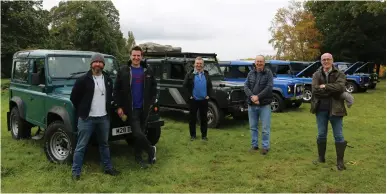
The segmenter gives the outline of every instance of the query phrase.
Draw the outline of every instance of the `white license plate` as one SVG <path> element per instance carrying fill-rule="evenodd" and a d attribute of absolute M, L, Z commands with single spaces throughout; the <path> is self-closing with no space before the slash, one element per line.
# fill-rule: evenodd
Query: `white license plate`
<path fill-rule="evenodd" d="M 373 81 L 373 83 L 377 83 L 377 81 Z"/>
<path fill-rule="evenodd" d="M 300 99 L 304 96 L 296 96 L 296 99 Z"/>
<path fill-rule="evenodd" d="M 368 86 L 370 84 L 365 84 L 365 86 Z"/>
<path fill-rule="evenodd" d="M 123 134 L 127 134 L 132 132 L 131 129 L 131 127 L 129 126 L 125 126 L 123 127 L 113 128 L 112 131 L 112 136 L 122 135 Z"/>

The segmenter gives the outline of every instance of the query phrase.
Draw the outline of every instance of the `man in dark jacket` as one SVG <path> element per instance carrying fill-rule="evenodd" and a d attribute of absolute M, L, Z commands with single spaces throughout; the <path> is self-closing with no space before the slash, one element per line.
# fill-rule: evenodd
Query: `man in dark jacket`
<path fill-rule="evenodd" d="M 77 143 L 74 154 L 72 170 L 72 176 L 74 180 L 79 180 L 84 157 L 85 149 L 94 130 L 97 136 L 101 160 L 104 166 L 106 174 L 115 175 L 120 173 L 113 168 L 111 162 L 108 141 L 110 126 L 110 106 L 112 98 L 112 86 L 113 82 L 107 73 L 103 72 L 103 70 L 105 63 L 103 55 L 96 53 L 91 58 L 91 69 L 84 75 L 78 79 L 77 79 L 73 88 L 70 99 L 72 102 L 78 115 L 78 132 Z"/>
<path fill-rule="evenodd" d="M 272 71 L 265 67 L 265 58 L 261 55 L 257 55 L 255 62 L 255 68 L 248 73 L 247 78 L 244 85 L 244 90 L 247 97 L 249 121 L 252 139 L 252 146 L 251 151 L 256 151 L 259 149 L 258 144 L 258 129 L 259 117 L 262 121 L 262 149 L 261 154 L 265 155 L 269 151 L 270 145 L 270 136 L 271 114 L 271 104 L 273 96 L 272 94 L 273 84 L 273 76 Z"/>
<path fill-rule="evenodd" d="M 202 140 L 208 140 L 207 135 L 207 123 L 208 101 L 213 92 L 212 83 L 208 71 L 204 70 L 204 61 L 200 56 L 195 59 L 194 69 L 187 73 L 184 80 L 183 87 L 187 88 L 189 97 L 190 115 L 190 120 L 189 125 L 191 140 L 192 141 L 196 139 L 196 131 L 197 111 L 199 110 L 201 125 L 201 130 Z"/>
<path fill-rule="evenodd" d="M 327 138 L 328 120 L 331 123 L 335 140 L 337 160 L 337 166 L 338 170 L 346 169 L 343 161 L 344 153 L 347 143 L 342 134 L 343 116 L 348 115 L 344 104 L 344 100 L 339 96 L 345 91 L 346 76 L 333 65 L 333 59 L 332 54 L 326 53 L 321 56 L 322 67 L 317 70 L 313 75 L 312 84 L 312 90 L 311 113 L 316 114 L 316 117 L 318 129 L 317 143 L 318 147 L 318 162 L 325 163 L 325 155 Z"/>
<path fill-rule="evenodd" d="M 141 155 L 144 150 L 148 155 L 148 163 L 153 165 L 156 161 L 156 147 L 151 145 L 144 133 L 146 125 L 145 121 L 148 116 L 149 110 L 156 100 L 157 90 L 157 84 L 152 70 L 142 59 L 142 50 L 139 46 L 135 46 L 131 51 L 130 59 L 127 65 L 121 66 L 119 73 L 118 71 L 114 89 L 114 95 L 118 108 L 117 113 L 122 118 L 127 117 L 126 122 L 130 123 L 134 138 L 135 160 L 142 168 L 148 168 L 147 164 L 143 160 Z"/>

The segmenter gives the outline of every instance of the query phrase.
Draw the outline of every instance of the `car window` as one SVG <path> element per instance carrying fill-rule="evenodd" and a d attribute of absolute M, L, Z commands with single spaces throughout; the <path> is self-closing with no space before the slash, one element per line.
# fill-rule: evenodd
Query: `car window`
<path fill-rule="evenodd" d="M 54 57 L 48 57 L 48 70 L 50 77 L 55 78 L 66 78 L 70 77 L 73 73 L 88 71 L 90 68 L 90 56 L 56 56 Z M 105 58 L 105 64 L 104 71 L 105 71 L 111 75 L 115 75 L 117 73 L 113 70 L 118 67 L 117 62 L 114 58 L 106 57 Z"/>
<path fill-rule="evenodd" d="M 160 64 L 154 64 L 150 63 L 149 65 L 150 65 L 154 73 L 155 78 L 158 79 L 160 78 L 161 71 L 160 66 Z"/>
<path fill-rule="evenodd" d="M 45 84 L 45 59 L 43 58 L 41 59 L 33 59 L 32 62 L 33 66 L 33 70 L 32 73 L 38 73 L 39 75 L 39 83 L 41 84 Z"/>
<path fill-rule="evenodd" d="M 27 83 L 28 81 L 28 73 L 29 65 L 28 61 L 24 60 L 25 61 L 15 61 L 14 64 L 13 81 L 24 83 Z"/>
<path fill-rule="evenodd" d="M 338 68 L 341 72 L 342 71 L 346 70 L 348 67 L 348 65 L 344 65 L 340 64 L 339 63 Z"/>
<path fill-rule="evenodd" d="M 289 74 L 290 73 L 290 69 L 288 65 L 278 65 L 277 68 L 277 74 Z"/>
<path fill-rule="evenodd" d="M 171 66 L 170 79 L 173 79 L 184 80 L 185 74 L 184 70 L 184 66 L 181 64 L 177 63 L 173 64 L 172 62 Z"/>

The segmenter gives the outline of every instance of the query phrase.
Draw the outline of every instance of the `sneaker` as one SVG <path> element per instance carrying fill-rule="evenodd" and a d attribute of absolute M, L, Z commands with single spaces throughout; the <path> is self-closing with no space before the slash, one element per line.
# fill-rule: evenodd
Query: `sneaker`
<path fill-rule="evenodd" d="M 72 175 L 72 180 L 76 181 L 80 180 L 80 175 Z"/>
<path fill-rule="evenodd" d="M 120 174 L 120 172 L 113 168 L 114 169 L 105 170 L 104 173 L 112 176 L 116 176 Z"/>
<path fill-rule="evenodd" d="M 149 155 L 148 156 L 148 160 L 149 164 L 154 164 L 156 161 L 156 146 L 152 146 L 151 149 L 151 151 Z"/>

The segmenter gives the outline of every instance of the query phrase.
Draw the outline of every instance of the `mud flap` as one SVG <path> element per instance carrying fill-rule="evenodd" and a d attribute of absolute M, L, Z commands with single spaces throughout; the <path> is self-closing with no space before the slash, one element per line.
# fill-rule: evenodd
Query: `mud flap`
<path fill-rule="evenodd" d="M 10 112 L 7 112 L 7 126 L 9 132 L 10 130 Z"/>

